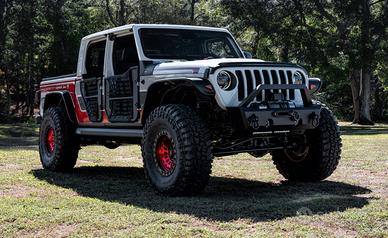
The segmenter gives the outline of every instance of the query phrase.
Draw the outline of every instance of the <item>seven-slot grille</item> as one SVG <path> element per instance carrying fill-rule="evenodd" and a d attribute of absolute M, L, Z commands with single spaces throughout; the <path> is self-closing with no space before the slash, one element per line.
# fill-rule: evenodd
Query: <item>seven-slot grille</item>
<path fill-rule="evenodd" d="M 260 84 L 293 84 L 293 70 L 277 69 L 268 69 L 264 68 L 262 69 L 242 69 L 234 70 L 238 83 L 238 100 L 241 101 L 245 98 Z M 295 90 L 280 90 L 276 89 L 274 90 L 268 90 L 267 92 L 263 91 L 259 93 L 255 100 L 256 101 L 266 101 L 266 96 L 270 91 L 274 93 L 282 93 L 286 100 L 295 100 Z"/>

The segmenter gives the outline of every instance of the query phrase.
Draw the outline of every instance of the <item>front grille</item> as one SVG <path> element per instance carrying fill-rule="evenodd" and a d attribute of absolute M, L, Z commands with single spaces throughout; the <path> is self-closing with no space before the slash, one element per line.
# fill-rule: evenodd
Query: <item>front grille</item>
<path fill-rule="evenodd" d="M 247 69 L 241 70 L 239 69 L 234 71 L 238 81 L 238 98 L 240 102 L 247 97 L 258 85 L 263 84 L 293 84 L 292 77 L 293 73 L 291 70 L 275 69 Z M 286 100 L 295 100 L 295 90 L 281 90 L 276 89 L 274 90 L 269 90 L 261 91 L 258 95 L 255 100 L 259 102 L 267 100 L 270 93 L 282 93 Z"/>

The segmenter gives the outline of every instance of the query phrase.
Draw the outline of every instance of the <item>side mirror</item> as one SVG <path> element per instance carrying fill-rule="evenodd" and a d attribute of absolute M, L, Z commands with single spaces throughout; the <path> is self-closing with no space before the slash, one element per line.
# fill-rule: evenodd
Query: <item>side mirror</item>
<path fill-rule="evenodd" d="M 251 53 L 247 51 L 243 51 L 245 58 L 250 59 L 254 58 L 253 57 Z"/>
<path fill-rule="evenodd" d="M 322 86 L 322 81 L 318 78 L 309 78 L 308 81 L 308 88 L 311 94 L 317 93 L 321 88 Z"/>

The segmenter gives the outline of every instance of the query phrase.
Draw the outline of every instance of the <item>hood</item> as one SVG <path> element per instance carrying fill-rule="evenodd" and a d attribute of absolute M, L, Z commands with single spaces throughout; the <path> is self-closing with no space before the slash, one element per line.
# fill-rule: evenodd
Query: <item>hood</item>
<path fill-rule="evenodd" d="M 224 59 L 213 59 L 205 60 L 187 61 L 183 61 L 167 62 L 158 64 L 154 69 L 153 74 L 155 75 L 178 74 L 204 74 L 208 68 L 214 68 L 226 63 L 229 64 L 237 63 L 235 64 L 244 63 L 261 63 L 265 61 L 256 59 L 234 58 L 226 58 Z"/>

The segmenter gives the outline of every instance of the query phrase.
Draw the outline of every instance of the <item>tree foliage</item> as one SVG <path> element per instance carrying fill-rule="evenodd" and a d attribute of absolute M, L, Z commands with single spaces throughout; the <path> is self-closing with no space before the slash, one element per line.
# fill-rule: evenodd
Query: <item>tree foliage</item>
<path fill-rule="evenodd" d="M 273 61 L 288 61 L 298 63 L 304 66 L 314 75 L 324 79 L 324 87 L 318 98 L 328 104 L 342 117 L 360 123 L 369 123 L 373 120 L 387 120 L 388 100 L 388 55 L 388 0 L 197 0 L 18 0 L 0 0 L 0 121 L 6 117 L 28 117 L 34 113 L 34 94 L 42 77 L 75 72 L 80 39 L 85 35 L 111 27 L 132 23 L 159 23 L 204 25 L 225 27 L 232 31 L 244 49 L 252 52 L 258 58 Z"/>
<path fill-rule="evenodd" d="M 223 3 L 230 13 L 230 18 L 237 19 L 236 28 L 242 26 L 250 28 L 255 36 L 253 40 L 253 49 L 257 56 L 267 59 L 273 55 L 272 60 L 293 61 L 307 66 L 312 73 L 325 78 L 326 86 L 321 98 L 332 106 L 343 115 L 348 117 L 354 110 L 354 122 L 368 124 L 372 122 L 370 113 L 372 102 L 371 97 L 373 89 L 377 94 L 373 101 L 377 108 L 387 107 L 382 97 L 386 96 L 381 87 L 384 83 L 384 75 L 386 70 L 385 63 L 387 56 L 386 52 L 388 19 L 387 15 L 388 1 L 377 0 L 373 1 L 369 0 L 324 1 L 320 0 L 288 0 L 278 1 L 256 0 L 252 1 L 242 0 L 236 1 L 224 0 Z M 385 113 L 382 111 L 374 116 L 378 119 L 383 119 Z M 373 80 L 379 87 L 371 89 Z"/>

